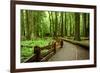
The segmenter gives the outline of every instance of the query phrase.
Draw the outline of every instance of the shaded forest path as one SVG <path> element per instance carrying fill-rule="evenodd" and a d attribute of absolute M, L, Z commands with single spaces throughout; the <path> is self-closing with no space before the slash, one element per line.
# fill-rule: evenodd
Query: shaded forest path
<path fill-rule="evenodd" d="M 48 60 L 51 61 L 61 61 L 74 60 L 82 60 L 89 59 L 89 50 L 85 48 L 81 47 L 77 45 L 71 44 L 73 43 L 65 42 L 64 40 L 64 44 L 62 49 L 61 47 L 60 50 L 56 52 L 57 53 Z"/>

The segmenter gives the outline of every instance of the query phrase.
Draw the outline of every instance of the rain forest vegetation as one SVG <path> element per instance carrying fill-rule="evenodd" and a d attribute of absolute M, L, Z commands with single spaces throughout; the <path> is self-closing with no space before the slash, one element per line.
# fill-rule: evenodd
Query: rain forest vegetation
<path fill-rule="evenodd" d="M 90 14 L 88 13 L 72 12 L 50 11 L 45 11 L 29 10 L 24 10 L 24 9 L 20 11 L 21 23 L 20 21 L 21 27 L 21 62 L 22 62 L 26 59 L 33 54 L 34 54 L 33 51 L 34 51 L 33 47 L 37 45 L 40 46 L 45 46 L 49 44 L 55 39 L 59 37 L 65 38 L 66 39 L 70 39 L 74 41 L 74 40 L 78 41 L 82 41 L 85 40 L 89 41 L 89 30 L 90 22 L 89 24 L 90 20 L 89 22 L 90 18 L 89 20 Z M 47 52 L 47 50 L 43 50 L 45 51 L 43 53 Z"/>

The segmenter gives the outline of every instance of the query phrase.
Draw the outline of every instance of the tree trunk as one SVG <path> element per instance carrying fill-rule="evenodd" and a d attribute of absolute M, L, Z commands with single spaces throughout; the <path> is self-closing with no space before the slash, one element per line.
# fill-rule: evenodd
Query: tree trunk
<path fill-rule="evenodd" d="M 21 40 L 24 40 L 25 38 L 25 22 L 24 17 L 25 19 L 24 14 L 24 10 L 21 10 Z"/>
<path fill-rule="evenodd" d="M 87 26 L 86 33 L 87 31 L 86 36 L 89 37 L 89 27 L 90 21 L 89 14 L 88 12 L 86 16 L 87 20 Z"/>
<path fill-rule="evenodd" d="M 75 31 L 74 36 L 75 34 L 74 39 L 75 40 L 80 41 L 80 13 L 75 13 Z"/>
<path fill-rule="evenodd" d="M 51 24 L 52 24 L 51 20 L 52 22 L 51 18 L 51 14 L 48 10 L 49 17 L 50 25 L 50 37 L 52 33 L 51 30 Z"/>
<path fill-rule="evenodd" d="M 55 12 L 55 37 L 57 37 L 57 26 L 58 22 L 57 17 L 57 12 Z"/>
<path fill-rule="evenodd" d="M 67 36 L 67 27 L 66 29 L 67 25 L 67 19 L 66 21 L 67 17 L 66 12 L 65 13 L 65 36 Z"/>
<path fill-rule="evenodd" d="M 29 40 L 30 40 L 30 37 L 29 28 L 30 30 L 29 25 L 29 11 L 26 10 L 26 32 L 27 30 L 26 35 L 26 39 Z"/>
<path fill-rule="evenodd" d="M 83 13 L 83 37 L 86 37 L 86 13 Z"/>
<path fill-rule="evenodd" d="M 63 11 L 61 14 L 61 23 L 62 21 L 61 26 L 61 37 L 63 37 Z"/>

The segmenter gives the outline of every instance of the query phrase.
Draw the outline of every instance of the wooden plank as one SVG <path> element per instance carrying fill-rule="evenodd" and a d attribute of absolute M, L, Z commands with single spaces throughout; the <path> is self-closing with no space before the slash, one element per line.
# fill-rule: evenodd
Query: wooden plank
<path fill-rule="evenodd" d="M 36 55 L 32 55 L 32 56 L 25 60 L 24 63 L 28 62 L 32 62 L 36 60 L 35 59 Z"/>
<path fill-rule="evenodd" d="M 54 54 L 54 52 L 51 52 L 51 53 L 47 55 L 47 56 L 42 59 L 41 58 L 41 62 L 48 61 L 50 57 L 51 58 Z"/>
<path fill-rule="evenodd" d="M 40 48 L 42 49 L 40 50 L 45 49 L 50 49 L 52 45 L 48 45 Z"/>

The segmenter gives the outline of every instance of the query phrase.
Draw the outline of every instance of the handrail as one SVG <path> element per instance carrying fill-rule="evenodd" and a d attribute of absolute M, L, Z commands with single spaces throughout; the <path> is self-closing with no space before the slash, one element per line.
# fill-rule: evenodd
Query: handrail
<path fill-rule="evenodd" d="M 50 57 L 54 55 L 56 52 L 58 48 L 62 48 L 63 46 L 63 40 L 57 41 L 57 40 L 53 42 L 52 43 L 52 44 L 42 47 L 36 46 L 34 46 L 34 54 L 36 54 L 25 61 L 26 62 L 37 62 L 48 61 Z M 43 49 L 48 49 L 48 52 L 46 56 L 42 57 L 41 54 L 41 50 L 45 50 Z"/>

